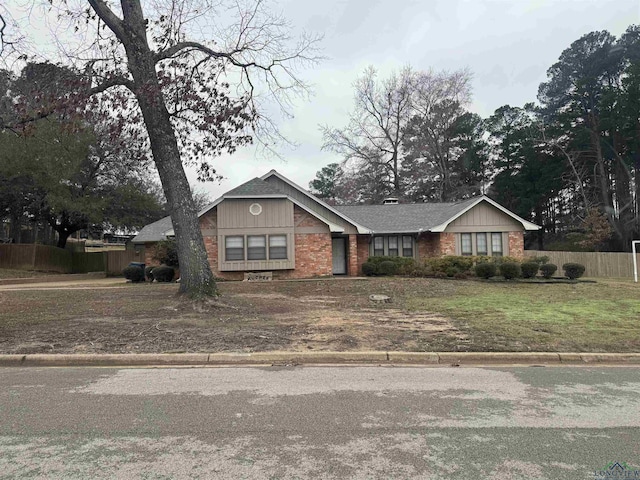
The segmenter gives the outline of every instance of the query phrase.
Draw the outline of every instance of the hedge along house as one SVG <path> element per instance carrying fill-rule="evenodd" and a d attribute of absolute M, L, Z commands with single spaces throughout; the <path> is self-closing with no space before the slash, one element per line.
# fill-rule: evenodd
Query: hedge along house
<path fill-rule="evenodd" d="M 302 278 L 336 275 L 359 275 L 362 265 L 370 256 L 395 255 L 418 259 L 446 255 L 523 256 L 523 231 L 538 230 L 538 226 L 519 217 L 484 195 L 455 203 L 400 204 L 392 199 L 381 205 L 330 206 L 273 170 L 262 177 L 253 179 L 226 193 L 198 214 L 210 265 L 215 276 L 231 279 L 243 279 L 245 272 L 273 272 L 273 278 Z M 170 216 L 143 227 L 132 243 L 145 246 L 146 264 L 153 264 L 150 247 L 156 242 L 171 237 L 173 233 Z"/>

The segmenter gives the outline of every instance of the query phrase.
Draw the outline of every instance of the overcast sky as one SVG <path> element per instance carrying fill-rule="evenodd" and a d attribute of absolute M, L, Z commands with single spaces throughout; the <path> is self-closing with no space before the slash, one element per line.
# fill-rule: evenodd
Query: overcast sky
<path fill-rule="evenodd" d="M 336 127 L 345 126 L 352 104 L 354 79 L 369 65 L 375 66 L 383 76 L 408 64 L 417 70 L 454 70 L 466 67 L 473 72 L 473 103 L 470 109 L 485 118 L 503 104 L 518 106 L 535 100 L 539 84 L 546 79 L 546 71 L 558 58 L 561 52 L 582 35 L 595 30 L 607 30 L 618 37 L 631 24 L 640 23 L 640 0 L 325 0 L 321 1 L 281 0 L 280 5 L 284 14 L 296 28 L 323 34 L 322 53 L 329 58 L 315 67 L 302 72 L 302 77 L 313 85 L 315 94 L 311 101 L 298 101 L 293 112 L 295 118 L 280 122 L 282 132 L 299 146 L 294 149 L 282 149 L 283 160 L 257 157 L 252 149 L 240 151 L 233 156 L 215 159 L 214 166 L 227 178 L 220 184 L 199 184 L 190 173 L 196 187 L 208 191 L 213 198 L 250 179 L 275 169 L 305 188 L 323 166 L 342 159 L 336 154 L 321 150 L 322 138 L 318 126 L 324 124 Z"/>

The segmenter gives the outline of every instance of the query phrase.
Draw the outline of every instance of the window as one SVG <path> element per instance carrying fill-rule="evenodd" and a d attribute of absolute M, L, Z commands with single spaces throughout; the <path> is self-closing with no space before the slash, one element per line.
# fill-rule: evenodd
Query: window
<path fill-rule="evenodd" d="M 464 256 L 470 256 L 473 254 L 472 247 L 472 235 L 469 233 L 462 233 L 461 236 L 461 254 Z"/>
<path fill-rule="evenodd" d="M 493 233 L 491 234 L 492 242 L 492 256 L 502 256 L 503 254 L 502 238 L 502 234 L 500 233 Z"/>
<path fill-rule="evenodd" d="M 244 261 L 244 236 L 226 236 L 225 239 L 225 257 L 226 261 Z"/>
<path fill-rule="evenodd" d="M 260 236 L 247 236 L 247 260 L 266 260 L 266 237 L 262 235 Z"/>
<path fill-rule="evenodd" d="M 374 256 L 384 256 L 384 237 L 374 237 Z"/>
<path fill-rule="evenodd" d="M 476 236 L 476 245 L 477 255 L 484 255 L 484 256 L 488 255 L 487 244 L 487 234 L 485 233 L 477 233 Z"/>
<path fill-rule="evenodd" d="M 286 235 L 269 235 L 269 260 L 282 259 L 287 259 L 287 244 Z"/>
<path fill-rule="evenodd" d="M 389 236 L 391 237 L 388 237 L 388 255 L 391 256 L 398 256 L 398 237 L 393 236 Z"/>
<path fill-rule="evenodd" d="M 413 238 L 410 236 L 403 236 L 402 239 L 402 243 L 403 251 L 402 255 L 405 257 L 413 257 Z"/>

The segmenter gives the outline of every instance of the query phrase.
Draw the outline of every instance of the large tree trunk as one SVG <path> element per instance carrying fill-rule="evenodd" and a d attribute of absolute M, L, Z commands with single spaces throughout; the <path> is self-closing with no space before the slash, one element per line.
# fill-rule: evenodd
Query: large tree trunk
<path fill-rule="evenodd" d="M 177 243 L 181 277 L 180 292 L 196 298 L 217 295 L 217 288 L 211 271 L 190 188 L 181 160 L 177 140 L 155 70 L 155 58 L 147 43 L 146 26 L 139 0 L 121 0 L 127 35 L 123 42 L 127 55 L 130 71 L 134 79 L 134 92 L 141 110 L 149 137 L 154 160 L 158 171 L 169 207 Z"/>
<path fill-rule="evenodd" d="M 60 248 L 64 249 L 66 247 L 67 241 L 71 233 L 67 231 L 64 229 L 59 229 L 61 230 L 57 230 L 58 236 L 57 247 Z"/>
<path fill-rule="evenodd" d="M 618 242 L 622 243 L 624 240 L 624 234 L 616 217 L 610 180 L 602 149 L 599 124 L 598 119 L 591 113 L 590 118 L 591 125 L 590 132 L 590 138 L 595 156 L 597 173 L 596 174 L 599 193 L 604 212 L 614 233 Z"/>
<path fill-rule="evenodd" d="M 10 231 L 9 236 L 11 240 L 11 243 L 20 243 L 21 237 L 20 239 L 21 234 L 22 216 L 17 214 L 12 214 L 10 221 Z"/>

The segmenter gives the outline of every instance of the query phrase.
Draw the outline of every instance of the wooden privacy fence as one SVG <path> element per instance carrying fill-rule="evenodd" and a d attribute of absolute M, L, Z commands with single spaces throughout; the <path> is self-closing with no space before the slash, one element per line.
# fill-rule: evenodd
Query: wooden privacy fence
<path fill-rule="evenodd" d="M 605 252 L 576 252 L 524 250 L 525 257 L 540 256 L 545 256 L 549 257 L 549 262 L 558 266 L 558 274 L 562 274 L 562 265 L 565 263 L 578 263 L 585 266 L 585 277 L 604 277 L 633 278 L 633 255 L 629 253 Z M 640 267 L 640 253 L 637 257 L 639 269 Z"/>
<path fill-rule="evenodd" d="M 121 275 L 124 268 L 129 265 L 130 262 L 138 262 L 143 263 L 145 260 L 144 252 L 138 252 L 131 250 L 125 250 L 123 251 L 110 251 L 104 252 L 105 263 L 104 268 L 106 274 L 112 276 Z"/>
<path fill-rule="evenodd" d="M 49 271 L 61 273 L 72 273 L 73 269 L 72 260 L 73 253 L 64 249 L 45 245 L 31 244 L 0 244 L 0 268 Z"/>
<path fill-rule="evenodd" d="M 107 275 L 120 275 L 125 267 L 131 262 L 144 262 L 144 253 L 132 251 L 82 252 L 73 252 L 68 250 L 46 245 L 32 244 L 0 244 L 0 268 L 45 271 L 61 273 L 84 273 L 105 271 Z"/>

